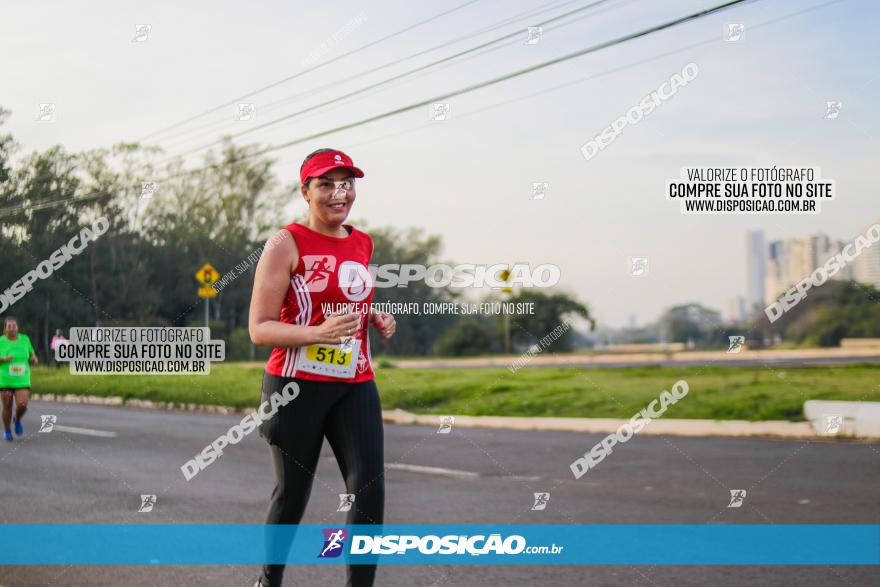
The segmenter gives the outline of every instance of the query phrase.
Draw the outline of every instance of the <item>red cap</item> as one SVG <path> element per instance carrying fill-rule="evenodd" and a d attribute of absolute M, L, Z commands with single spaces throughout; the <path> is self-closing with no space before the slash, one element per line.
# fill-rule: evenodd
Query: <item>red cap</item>
<path fill-rule="evenodd" d="M 306 180 L 311 177 L 318 177 L 332 169 L 341 167 L 350 169 L 356 178 L 360 178 L 364 177 L 363 171 L 353 165 L 352 158 L 340 151 L 334 150 L 320 153 L 307 160 L 301 171 L 301 183 L 305 184 Z"/>

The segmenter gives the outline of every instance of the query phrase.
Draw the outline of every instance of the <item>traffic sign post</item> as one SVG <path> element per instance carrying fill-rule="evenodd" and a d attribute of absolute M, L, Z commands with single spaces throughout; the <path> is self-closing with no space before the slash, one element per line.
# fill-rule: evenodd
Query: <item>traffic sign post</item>
<path fill-rule="evenodd" d="M 504 341 L 504 347 L 505 353 L 512 353 L 510 319 L 509 313 L 504 312 L 504 332 L 505 336 Z M 501 281 L 507 283 L 510 278 L 511 274 L 508 266 L 498 274 Z M 513 289 L 508 285 L 501 288 L 502 299 L 505 301 L 512 295 Z"/>
<path fill-rule="evenodd" d="M 215 289 L 211 286 L 219 279 L 220 275 L 210 264 L 207 263 L 195 273 L 195 278 L 201 284 L 197 292 L 198 296 L 205 299 L 205 327 L 209 327 L 209 303 L 210 299 L 216 297 L 217 293 Z"/>

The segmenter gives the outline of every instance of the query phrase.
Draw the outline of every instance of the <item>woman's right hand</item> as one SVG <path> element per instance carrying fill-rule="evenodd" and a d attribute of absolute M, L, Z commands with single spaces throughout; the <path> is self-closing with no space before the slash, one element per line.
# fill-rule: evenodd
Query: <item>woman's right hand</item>
<path fill-rule="evenodd" d="M 317 331 L 317 343 L 334 344 L 341 344 L 343 337 L 354 336 L 360 324 L 361 315 L 355 313 L 329 317 L 321 324 L 315 327 Z"/>

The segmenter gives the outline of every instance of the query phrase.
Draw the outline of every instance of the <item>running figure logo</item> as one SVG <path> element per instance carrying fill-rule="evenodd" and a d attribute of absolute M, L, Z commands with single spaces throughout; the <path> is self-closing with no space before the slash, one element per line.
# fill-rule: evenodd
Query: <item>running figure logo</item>
<path fill-rule="evenodd" d="M 345 541 L 347 537 L 347 530 L 343 529 L 323 529 L 324 539 L 324 546 L 317 558 L 333 558 L 337 557 L 342 553 Z"/>
<path fill-rule="evenodd" d="M 439 428 L 436 433 L 439 434 L 448 434 L 452 431 L 452 427 L 454 423 L 454 416 L 443 416 L 441 419 L 441 424 Z"/>
<path fill-rule="evenodd" d="M 338 512 L 343 511 L 350 511 L 353 505 L 355 498 L 355 494 L 339 494 L 340 499 L 340 503 L 337 510 Z"/>
<path fill-rule="evenodd" d="M 431 121 L 443 121 L 447 120 L 450 116 L 451 109 L 449 103 L 435 103 L 432 105 L 431 116 Z"/>
<path fill-rule="evenodd" d="M 147 199 L 151 198 L 156 193 L 157 187 L 156 182 L 143 182 L 142 185 L 141 199 Z"/>
<path fill-rule="evenodd" d="M 37 122 L 55 122 L 55 117 L 56 105 L 53 103 L 39 103 L 38 106 Z"/>
<path fill-rule="evenodd" d="M 534 497 L 535 501 L 531 509 L 532 511 L 541 510 L 545 510 L 550 497 L 550 492 L 534 492 Z"/>
<path fill-rule="evenodd" d="M 131 42 L 146 42 L 148 39 L 151 32 L 152 26 L 151 24 L 135 24 L 135 36 Z"/>
<path fill-rule="evenodd" d="M 840 430 L 843 423 L 843 419 L 842 415 L 824 415 L 824 426 L 823 433 L 827 435 L 832 435 L 837 434 Z"/>
<path fill-rule="evenodd" d="M 747 492 L 746 490 L 730 490 L 730 502 L 727 508 L 739 508 L 743 503 L 746 496 Z"/>
<path fill-rule="evenodd" d="M 142 503 L 138 511 L 140 513 L 147 513 L 152 511 L 153 507 L 156 503 L 156 495 L 152 494 L 141 494 Z"/>
<path fill-rule="evenodd" d="M 543 27 L 537 26 L 529 26 L 527 29 L 527 39 L 525 44 L 529 45 L 533 45 L 538 43 L 543 33 Z"/>
<path fill-rule="evenodd" d="M 361 314 L 354 335 L 346 336 L 341 336 L 340 349 L 344 352 L 350 352 L 354 349 L 354 344 L 357 339 L 359 334 L 364 326 L 365 318 L 366 314 Z M 367 359 L 362 346 L 357 358 L 357 372 L 361 373 L 365 371 L 367 364 Z M 325 317 L 329 319 L 332 315 Z"/>
<path fill-rule="evenodd" d="M 535 200 L 544 199 L 549 189 L 549 182 L 532 182 L 532 190 L 531 199 Z"/>
<path fill-rule="evenodd" d="M 731 42 L 737 42 L 742 40 L 744 32 L 745 26 L 740 23 L 732 23 L 725 26 L 724 37 L 726 41 Z"/>
<path fill-rule="evenodd" d="M 331 201 L 339 199 L 340 200 L 344 200 L 348 192 L 351 188 L 351 181 L 339 181 L 334 183 L 334 191 L 331 197 Z"/>
<path fill-rule="evenodd" d="M 250 121 L 255 118 L 255 104 L 251 103 L 237 103 L 238 108 L 236 118 L 239 121 Z"/>
<path fill-rule="evenodd" d="M 646 275 L 648 271 L 648 257 L 631 257 L 630 273 L 632 276 L 639 277 Z"/>
<path fill-rule="evenodd" d="M 43 432 L 47 433 L 52 431 L 55 423 L 57 422 L 57 416 L 53 415 L 41 415 L 41 424 L 40 428 L 37 432 L 43 433 Z"/>
<path fill-rule="evenodd" d="M 824 118 L 827 119 L 835 119 L 839 117 L 840 112 L 842 108 L 842 102 L 834 100 L 836 101 L 826 101 L 826 110 Z"/>
<path fill-rule="evenodd" d="M 745 342 L 745 336 L 741 335 L 736 335 L 734 336 L 729 336 L 729 348 L 727 353 L 739 353 L 742 347 Z"/>
<path fill-rule="evenodd" d="M 320 292 L 326 290 L 329 280 L 330 275 L 336 270 L 337 261 L 334 255 L 303 255 L 303 265 L 305 269 L 305 290 L 312 292 Z"/>

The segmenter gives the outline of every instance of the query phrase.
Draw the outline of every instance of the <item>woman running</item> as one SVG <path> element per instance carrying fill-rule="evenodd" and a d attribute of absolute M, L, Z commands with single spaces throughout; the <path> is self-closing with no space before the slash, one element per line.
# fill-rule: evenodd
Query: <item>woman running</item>
<path fill-rule="evenodd" d="M 19 436 L 23 434 L 22 418 L 27 409 L 31 382 L 30 365 L 36 365 L 38 360 L 28 336 L 19 332 L 17 319 L 13 317 L 6 317 L 3 322 L 4 328 L 4 335 L 0 337 L 0 397 L 2 397 L 2 418 L 5 431 L 5 437 L 7 441 L 13 441 L 13 436 L 10 427 L 10 420 L 14 421 L 15 433 Z M 16 405 L 15 416 L 12 417 L 13 398 Z"/>
<path fill-rule="evenodd" d="M 370 311 L 374 284 L 368 270 L 373 248 L 372 238 L 345 222 L 356 197 L 354 179 L 365 176 L 345 153 L 331 149 L 321 149 L 308 155 L 301 166 L 301 193 L 309 209 L 305 222 L 288 224 L 271 239 L 257 265 L 249 318 L 249 333 L 254 344 L 274 347 L 266 366 L 262 387 L 262 402 L 294 381 L 301 393 L 260 426 L 259 433 L 269 442 L 276 479 L 266 518 L 266 524 L 298 524 L 306 508 L 324 437 L 328 439 L 345 481 L 347 492 L 354 495 L 346 524 L 383 524 L 384 507 L 384 443 L 380 401 L 371 365 L 368 332 L 370 322 L 385 339 L 393 336 L 396 326 L 392 315 Z M 376 564 L 347 566 L 348 586 L 373 586 Z M 282 586 L 283 564 L 266 564 L 257 586 Z M 290 543 L 280 545 L 271 533 L 269 548 L 274 552 L 288 552 Z"/>

